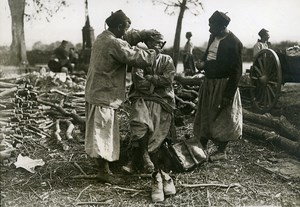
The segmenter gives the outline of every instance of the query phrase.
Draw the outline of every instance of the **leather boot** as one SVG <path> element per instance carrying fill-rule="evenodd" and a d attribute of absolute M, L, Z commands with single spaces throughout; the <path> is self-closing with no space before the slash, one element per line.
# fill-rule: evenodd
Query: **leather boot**
<path fill-rule="evenodd" d="M 209 157 L 210 162 L 211 161 L 214 161 L 227 160 L 226 147 L 227 149 L 228 142 L 215 142 L 215 143 L 217 146 L 217 151 Z"/>
<path fill-rule="evenodd" d="M 96 158 L 96 164 L 98 168 L 99 172 L 99 174 L 103 174 L 112 175 L 114 174 L 110 171 L 109 165 L 109 162 L 101 158 Z"/>
<path fill-rule="evenodd" d="M 139 143 L 142 153 L 143 163 L 144 165 L 144 169 L 146 173 L 151 173 L 153 172 L 155 168 L 153 162 L 151 160 L 150 156 L 148 152 L 148 140 L 144 138 L 142 138 Z"/>
<path fill-rule="evenodd" d="M 227 160 L 227 156 L 226 152 L 216 152 L 216 153 L 209 156 L 209 161 L 213 162 L 216 161 Z"/>
<path fill-rule="evenodd" d="M 172 179 L 167 173 L 162 170 L 160 170 L 163 182 L 163 190 L 165 195 L 172 195 L 176 194 L 176 189 L 174 183 Z"/>
<path fill-rule="evenodd" d="M 159 202 L 165 201 L 164 200 L 163 184 L 162 177 L 159 171 L 152 173 L 152 185 L 151 198 L 154 203 Z"/>
<path fill-rule="evenodd" d="M 207 150 L 208 140 L 206 137 L 201 137 L 200 142 L 204 150 Z"/>
<path fill-rule="evenodd" d="M 153 172 L 155 168 L 153 163 L 150 158 L 150 156 L 147 150 L 144 150 L 142 155 L 144 164 L 144 169 L 146 173 L 151 173 Z"/>

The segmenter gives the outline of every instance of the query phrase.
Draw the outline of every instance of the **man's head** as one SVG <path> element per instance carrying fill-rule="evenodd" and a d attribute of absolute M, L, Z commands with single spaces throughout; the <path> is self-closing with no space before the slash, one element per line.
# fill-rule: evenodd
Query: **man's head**
<path fill-rule="evenodd" d="M 62 40 L 61 45 L 64 47 L 66 47 L 68 43 L 68 41 L 64 40 Z"/>
<path fill-rule="evenodd" d="M 111 14 L 112 15 L 105 20 L 107 21 L 105 21 L 108 26 L 110 31 L 111 31 L 119 38 L 123 36 L 130 26 L 131 22 L 131 21 L 125 14 L 122 10 L 119 10 L 115 12 Z"/>
<path fill-rule="evenodd" d="M 209 24 L 210 28 L 209 30 L 212 35 L 218 36 L 222 34 L 227 27 L 230 21 L 230 19 L 225 13 L 217 11 L 215 11 L 211 17 L 209 19 Z"/>
<path fill-rule="evenodd" d="M 145 41 L 145 43 L 149 49 L 158 49 L 160 51 L 163 47 L 165 45 L 166 41 L 164 41 L 164 38 L 162 34 L 158 32 L 149 39 Z"/>
<path fill-rule="evenodd" d="M 260 37 L 262 41 L 268 41 L 270 37 L 269 32 L 269 31 L 263 28 L 263 29 L 260 30 L 258 34 Z"/>
<path fill-rule="evenodd" d="M 192 33 L 190 32 L 186 32 L 186 38 L 188 39 L 192 37 Z"/>

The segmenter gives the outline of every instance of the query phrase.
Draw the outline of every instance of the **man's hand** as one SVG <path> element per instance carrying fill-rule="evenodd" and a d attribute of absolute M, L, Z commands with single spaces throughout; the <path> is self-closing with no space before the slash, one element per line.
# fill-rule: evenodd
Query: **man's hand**
<path fill-rule="evenodd" d="M 195 65 L 198 70 L 200 71 L 204 69 L 205 62 L 203 61 L 199 61 L 195 63 L 197 64 Z"/>
<path fill-rule="evenodd" d="M 156 54 L 156 56 L 161 53 L 162 53 L 163 50 L 160 48 L 154 47 L 153 49 L 155 50 Z"/>

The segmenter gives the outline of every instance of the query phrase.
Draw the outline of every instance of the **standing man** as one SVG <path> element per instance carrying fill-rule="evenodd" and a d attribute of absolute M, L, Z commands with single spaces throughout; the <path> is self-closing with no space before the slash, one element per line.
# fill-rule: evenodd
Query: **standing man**
<path fill-rule="evenodd" d="M 253 49 L 253 57 L 255 57 L 258 52 L 264 49 L 266 49 L 270 48 L 270 42 L 268 42 L 269 38 L 270 38 L 269 31 L 263 28 L 263 29 L 260 30 L 258 34 L 260 36 L 260 40 L 259 38 L 257 42 L 254 46 Z"/>
<path fill-rule="evenodd" d="M 195 67 L 193 55 L 193 50 L 194 46 L 191 40 L 192 34 L 191 32 L 187 32 L 186 35 L 187 41 L 184 47 L 183 56 L 183 61 L 184 73 L 186 76 L 190 75 L 194 75 L 195 73 Z"/>
<path fill-rule="evenodd" d="M 201 62 L 197 64 L 197 68 L 205 71 L 205 79 L 199 90 L 199 94 L 198 107 L 194 122 L 194 127 L 193 129 L 195 138 L 199 139 L 205 149 L 207 146 L 208 140 L 212 140 L 217 147 L 217 151 L 210 156 L 210 160 L 217 160 L 226 159 L 226 148 L 229 141 L 239 139 L 242 134 L 242 108 L 240 95 L 238 85 L 242 72 L 242 50 L 243 46 L 239 39 L 230 31 L 227 29 L 230 19 L 224 12 L 215 11 L 209 20 L 209 30 L 211 34 L 209 39 L 208 46 Z"/>
<path fill-rule="evenodd" d="M 86 119 L 85 148 L 86 152 L 90 157 L 95 158 L 99 167 L 101 177 L 105 177 L 109 181 L 113 181 L 112 174 L 109 168 L 109 162 L 115 161 L 119 159 L 120 149 L 120 141 L 119 128 L 116 110 L 122 103 L 125 98 L 126 65 L 144 68 L 152 66 L 155 60 L 157 52 L 154 50 L 143 50 L 130 45 L 128 42 L 137 44 L 138 42 L 147 40 L 151 35 L 155 33 L 155 30 L 145 31 L 133 31 L 126 34 L 127 42 L 122 39 L 131 24 L 130 20 L 121 9 L 106 19 L 105 21 L 109 28 L 100 34 L 96 39 L 93 46 L 90 63 L 88 71 L 85 91 L 86 107 Z"/>

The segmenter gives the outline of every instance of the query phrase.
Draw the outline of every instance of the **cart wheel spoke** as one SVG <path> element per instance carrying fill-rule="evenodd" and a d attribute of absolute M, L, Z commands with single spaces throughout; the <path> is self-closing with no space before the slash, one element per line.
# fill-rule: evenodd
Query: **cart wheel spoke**
<path fill-rule="evenodd" d="M 259 76 L 262 76 L 262 71 L 260 70 L 261 69 L 256 66 L 254 66 L 254 71 L 258 73 Z"/>
<path fill-rule="evenodd" d="M 268 106 L 272 106 L 271 105 L 274 99 L 274 96 L 272 96 L 272 93 L 269 89 L 271 88 L 267 87 L 266 90 L 267 94 L 267 98 Z"/>
<path fill-rule="evenodd" d="M 271 94 L 274 99 L 276 97 L 276 95 L 272 87 L 268 84 L 267 86 L 268 90 Z"/>
<path fill-rule="evenodd" d="M 263 89 L 262 88 L 259 92 L 260 95 L 258 99 L 258 102 L 261 103 L 264 99 L 265 94 Z"/>
<path fill-rule="evenodd" d="M 268 84 L 277 85 L 278 85 L 278 83 L 273 81 L 268 81 Z"/>
<path fill-rule="evenodd" d="M 258 61 L 262 74 L 265 74 L 265 70 L 264 66 L 262 62 L 262 59 L 260 58 L 258 58 Z"/>

